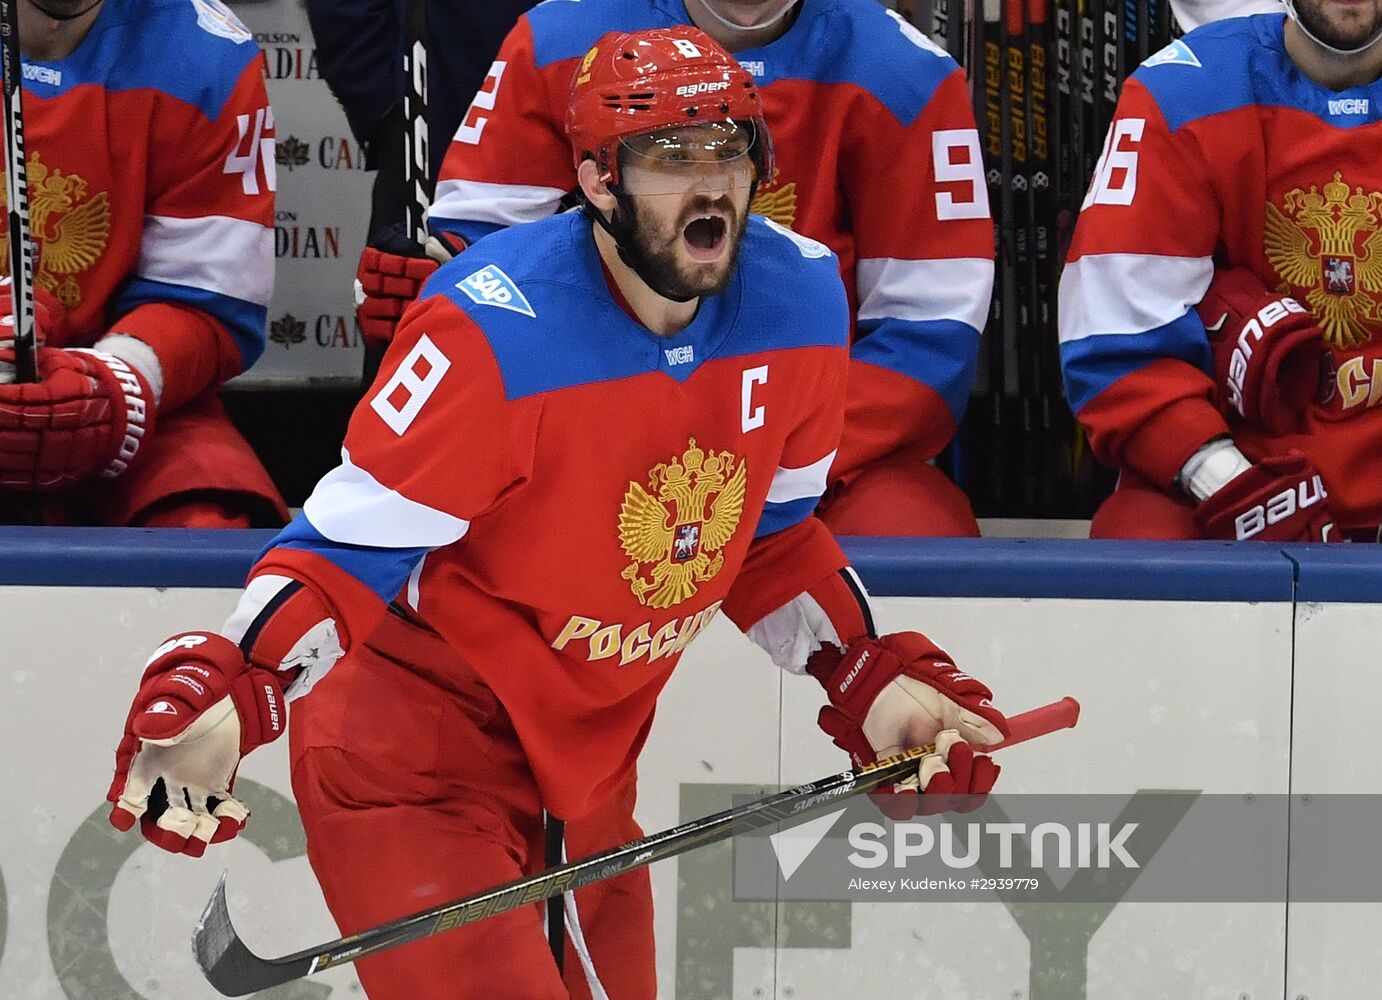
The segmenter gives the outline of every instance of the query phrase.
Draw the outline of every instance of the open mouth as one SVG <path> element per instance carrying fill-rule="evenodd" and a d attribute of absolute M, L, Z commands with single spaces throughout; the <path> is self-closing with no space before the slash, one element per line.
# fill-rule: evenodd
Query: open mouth
<path fill-rule="evenodd" d="M 693 259 L 702 262 L 713 261 L 719 257 L 725 246 L 727 234 L 727 224 L 725 219 L 718 215 L 697 215 L 683 228 L 683 237 L 689 253 Z"/>

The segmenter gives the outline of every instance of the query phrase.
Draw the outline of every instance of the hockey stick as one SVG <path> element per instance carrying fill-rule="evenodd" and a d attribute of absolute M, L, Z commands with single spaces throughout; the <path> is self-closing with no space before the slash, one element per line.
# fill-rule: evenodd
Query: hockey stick
<path fill-rule="evenodd" d="M 404 112 L 406 127 L 404 146 L 405 218 L 408 235 L 421 246 L 426 244 L 428 237 L 426 218 L 434 188 L 431 176 L 428 112 L 428 72 L 426 0 L 407 0 L 405 7 L 404 44 Z"/>
<path fill-rule="evenodd" d="M 727 838 L 736 833 L 799 819 L 837 806 L 843 797 L 869 792 L 914 774 L 918 759 L 933 748 L 921 747 L 858 769 L 808 783 L 594 855 L 319 946 L 277 959 L 264 959 L 252 953 L 239 938 L 228 913 L 224 874 L 193 933 L 195 957 L 212 986 L 226 996 L 241 996 L 276 986 L 367 956 L 601 881 Z M 998 746 L 1008 746 L 1077 725 L 1079 704 L 1070 697 L 1009 718 L 1011 736 Z"/>
<path fill-rule="evenodd" d="M 431 171 L 428 114 L 428 62 L 426 0 L 405 0 L 403 26 L 403 117 L 401 137 L 390 132 L 389 144 L 399 143 L 398 147 L 385 150 L 385 156 L 398 158 L 393 163 L 402 165 L 402 176 L 380 168 L 381 178 L 387 177 L 391 185 L 401 180 L 404 235 L 415 244 L 407 253 L 421 255 L 428 238 L 426 216 L 435 187 Z M 367 391 L 377 375 L 385 350 L 384 346 L 366 342 L 362 369 L 362 388 Z M 397 224 L 398 191 L 390 189 L 388 197 L 388 223 Z M 402 249 L 381 244 L 394 253 Z M 378 221 L 371 221 L 371 229 L 379 227 Z"/>
<path fill-rule="evenodd" d="M 31 241 L 22 112 L 22 71 L 17 0 L 0 0 L 0 31 L 3 35 L 3 77 L 5 116 L 5 158 L 9 253 L 9 275 L 12 281 L 13 341 L 17 379 L 22 382 L 37 382 L 35 359 L 35 309 L 33 284 L 34 272 L 33 246 Z"/>

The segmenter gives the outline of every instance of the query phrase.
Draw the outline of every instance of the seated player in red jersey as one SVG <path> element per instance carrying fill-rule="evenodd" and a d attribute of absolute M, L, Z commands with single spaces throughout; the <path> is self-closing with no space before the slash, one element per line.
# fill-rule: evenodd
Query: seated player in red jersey
<path fill-rule="evenodd" d="M 837 257 L 853 313 L 847 422 L 820 515 L 835 532 L 844 534 L 962 536 L 979 534 L 968 498 L 931 463 L 953 438 L 968 401 L 993 282 L 993 233 L 976 126 L 962 69 L 923 34 L 875 0 L 689 0 L 684 4 L 638 0 L 585 0 L 540 5 L 519 19 L 449 147 L 429 218 L 438 257 L 500 228 L 545 218 L 577 184 L 562 131 L 566 89 L 582 54 L 603 32 L 668 26 L 689 21 L 728 48 L 757 79 L 778 151 L 777 175 L 764 179 L 752 209 L 830 247 Z M 360 270 L 364 335 L 385 339 L 435 263 L 367 249 Z"/>
<path fill-rule="evenodd" d="M 603 36 L 581 61 L 570 94 L 568 129 L 584 208 L 492 235 L 440 268 L 405 315 L 372 391 L 351 419 L 342 459 L 260 560 L 223 633 L 184 633 L 159 648 L 148 664 L 117 753 L 112 822 L 189 856 L 237 834 L 248 813 L 230 787 L 241 756 L 282 733 L 291 702 L 293 780 L 313 868 L 345 934 L 533 872 L 550 856 L 581 857 L 635 838 L 636 763 L 659 695 L 683 649 L 721 610 L 789 672 L 813 675 L 826 689 L 819 724 L 858 763 L 939 737 L 937 749 L 886 803 L 899 814 L 945 806 L 940 794 L 987 792 L 999 773 L 984 749 L 1008 731 L 986 688 L 918 632 L 874 637 L 865 593 L 831 534 L 814 515 L 844 422 L 849 306 L 828 248 L 747 212 L 759 176 L 771 176 L 773 152 L 754 80 L 699 30 L 681 27 Z M 534 905 L 356 963 L 373 1000 L 654 998 L 656 991 L 649 877 L 638 870 L 567 896 L 563 970 L 554 959 Z M 544 831 L 544 812 L 565 821 L 564 840 Z"/>
<path fill-rule="evenodd" d="M 288 512 L 256 456 L 227 419 L 217 395 L 220 386 L 254 362 L 264 348 L 266 310 L 273 286 L 274 135 L 260 52 L 249 32 L 219 0 L 47 0 L 24 3 L 20 12 L 27 175 L 38 306 L 37 382 L 19 383 L 8 342 L 0 346 L 0 520 L 35 516 L 54 524 L 205 526 L 282 525 Z M 0 291 L 0 317 L 11 314 L 10 289 Z M 8 234 L 0 239 L 0 260 L 8 260 Z"/>
<path fill-rule="evenodd" d="M 1318 541 L 1377 538 L 1382 503 L 1382 270 L 1382 4 L 1295 0 L 1285 14 L 1264 14 L 1206 24 L 1152 57 L 1126 82 L 1101 161 L 1081 214 L 1060 288 L 1061 346 L 1067 394 L 1099 457 L 1121 471 L 1119 488 L 1095 514 L 1095 537 L 1204 538 Z"/>

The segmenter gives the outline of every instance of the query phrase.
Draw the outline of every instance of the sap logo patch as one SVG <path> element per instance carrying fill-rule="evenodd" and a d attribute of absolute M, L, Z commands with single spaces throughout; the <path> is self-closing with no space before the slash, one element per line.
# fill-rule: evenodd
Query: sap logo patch
<path fill-rule="evenodd" d="M 768 227 L 791 240 L 797 247 L 802 256 L 808 259 L 817 259 L 831 256 L 832 251 L 824 244 L 797 233 L 764 216 L 763 220 Z"/>
<path fill-rule="evenodd" d="M 230 40 L 238 44 L 251 41 L 253 36 L 233 12 L 218 0 L 190 0 L 196 12 L 198 25 L 205 31 L 213 35 Z"/>
<path fill-rule="evenodd" d="M 1328 101 L 1328 113 L 1332 116 L 1368 115 L 1370 110 L 1370 99 L 1364 98 L 1360 99 L 1340 99 Z"/>
<path fill-rule="evenodd" d="M 463 292 L 477 304 L 502 308 L 535 318 L 536 314 L 531 305 L 512 279 L 496 265 L 487 265 L 456 283 L 455 287 Z"/>
<path fill-rule="evenodd" d="M 1149 68 L 1164 65 L 1181 65 L 1199 68 L 1203 68 L 1201 63 L 1190 48 L 1181 40 L 1176 40 L 1143 62 L 1142 66 Z"/>

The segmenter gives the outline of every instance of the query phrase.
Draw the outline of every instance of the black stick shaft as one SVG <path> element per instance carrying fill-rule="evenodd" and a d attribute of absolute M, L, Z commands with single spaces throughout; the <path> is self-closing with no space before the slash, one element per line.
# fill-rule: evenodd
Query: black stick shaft
<path fill-rule="evenodd" d="M 19 33 L 18 0 L 0 0 L 0 31 L 3 35 L 3 83 L 5 99 L 5 147 L 6 193 L 8 218 L 9 274 L 12 281 L 13 336 L 17 379 L 23 382 L 37 382 L 35 355 L 34 259 L 30 231 L 22 109 L 22 62 Z"/>
<path fill-rule="evenodd" d="M 428 122 L 428 68 L 426 0 L 406 0 L 405 8 L 404 57 L 404 113 L 406 121 L 404 148 L 404 176 L 407 189 L 405 203 L 407 232 L 420 245 L 426 244 L 428 236 L 426 217 L 434 190 L 430 160 L 430 140 Z"/>
<path fill-rule="evenodd" d="M 277 959 L 264 959 L 253 954 L 238 937 L 229 919 L 223 878 L 194 932 L 194 952 L 209 982 L 225 996 L 244 996 L 417 940 L 571 891 L 754 829 L 797 820 L 836 807 L 849 796 L 870 792 L 915 774 L 918 759 L 934 748 L 920 747 L 861 768 L 814 781 L 573 862 L 310 949 Z M 1009 718 L 1010 736 L 1001 746 L 1009 746 L 1077 724 L 1080 706 L 1070 697 Z"/>

